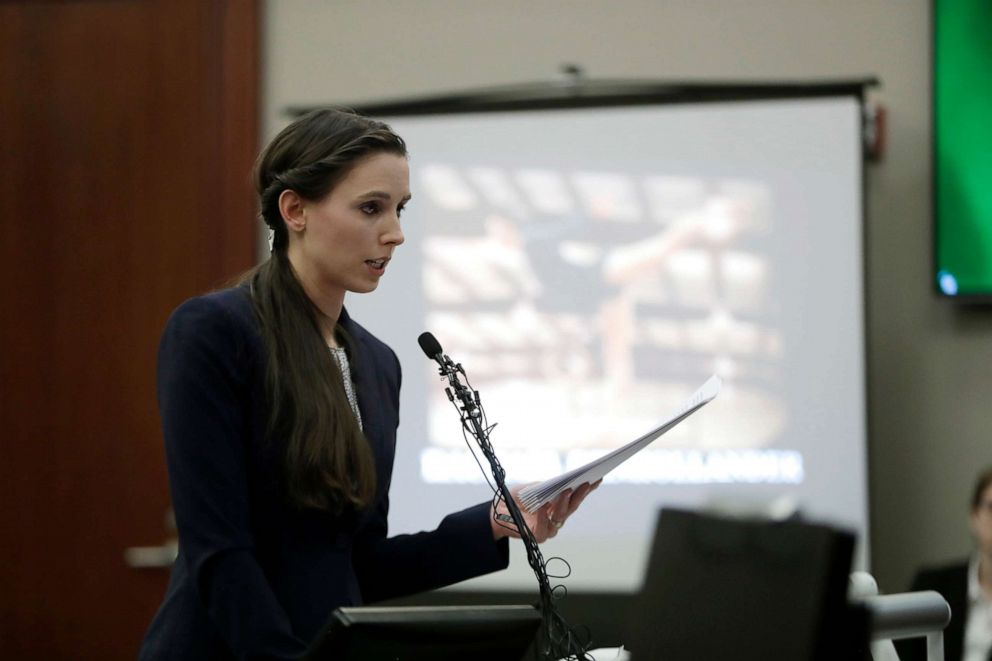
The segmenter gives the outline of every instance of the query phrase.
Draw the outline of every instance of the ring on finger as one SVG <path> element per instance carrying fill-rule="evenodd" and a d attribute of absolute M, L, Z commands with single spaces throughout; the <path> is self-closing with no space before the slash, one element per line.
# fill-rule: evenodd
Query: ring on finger
<path fill-rule="evenodd" d="M 564 525 L 565 521 L 563 520 L 558 520 L 552 517 L 549 517 L 549 523 L 556 529 L 560 529 Z"/>

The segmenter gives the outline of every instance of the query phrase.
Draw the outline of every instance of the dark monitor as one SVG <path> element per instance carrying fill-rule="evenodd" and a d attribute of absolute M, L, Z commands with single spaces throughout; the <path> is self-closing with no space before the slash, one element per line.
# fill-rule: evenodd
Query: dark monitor
<path fill-rule="evenodd" d="M 530 646 L 542 619 L 541 615 L 533 606 L 449 606 L 445 607 L 357 607 L 336 609 L 307 656 L 310 661 L 466 661 L 520 661 Z"/>
<path fill-rule="evenodd" d="M 849 612 L 846 596 L 855 538 L 851 533 L 828 526 L 795 520 L 777 521 L 732 518 L 674 509 L 661 510 L 644 584 L 630 623 L 627 643 L 634 661 L 695 661 L 699 659 L 733 659 L 737 661 L 860 659 L 864 626 L 859 614 Z"/>

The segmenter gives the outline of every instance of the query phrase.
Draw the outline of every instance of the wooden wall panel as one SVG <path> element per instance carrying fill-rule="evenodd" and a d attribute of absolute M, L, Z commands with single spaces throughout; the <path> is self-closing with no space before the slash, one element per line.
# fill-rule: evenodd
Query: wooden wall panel
<path fill-rule="evenodd" d="M 250 266 L 254 260 L 255 212 L 248 177 L 257 144 L 257 9 L 253 1 L 146 0 L 0 3 L 0 273 L 0 533 L 0 658 L 131 659 L 165 588 L 166 572 L 130 570 L 123 561 L 124 547 L 163 542 L 168 494 L 154 390 L 155 350 L 166 316 L 182 299 L 216 286 Z"/>

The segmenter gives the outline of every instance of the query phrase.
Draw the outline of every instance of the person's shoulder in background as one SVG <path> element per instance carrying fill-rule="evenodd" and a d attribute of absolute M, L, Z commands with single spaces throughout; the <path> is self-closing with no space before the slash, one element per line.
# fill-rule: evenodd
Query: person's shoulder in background
<path fill-rule="evenodd" d="M 924 566 L 918 570 L 911 584 L 910 591 L 929 590 L 936 590 L 943 593 L 940 588 L 960 583 L 961 587 L 965 586 L 967 581 L 968 559 L 963 559 L 956 562 Z"/>
<path fill-rule="evenodd" d="M 969 561 L 965 558 L 955 562 L 923 566 L 916 573 L 909 588 L 909 592 L 932 590 L 938 592 L 947 601 L 951 611 L 951 621 L 944 631 L 944 642 L 945 660 L 950 661 L 960 661 L 963 641 L 964 621 L 966 606 Z M 926 661 L 927 657 L 926 643 L 923 637 L 894 641 L 901 661 Z"/>

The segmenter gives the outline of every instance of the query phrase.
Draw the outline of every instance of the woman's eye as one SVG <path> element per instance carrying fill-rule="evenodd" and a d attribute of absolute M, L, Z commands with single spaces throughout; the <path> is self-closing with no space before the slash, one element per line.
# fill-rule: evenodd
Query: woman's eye
<path fill-rule="evenodd" d="M 378 213 L 380 209 L 378 203 L 374 202 L 370 202 L 361 206 L 360 209 L 362 212 L 368 215 L 373 215 Z"/>
<path fill-rule="evenodd" d="M 405 210 L 405 205 L 403 206 L 399 206 L 397 209 L 397 217 L 403 216 L 402 215 Z"/>

